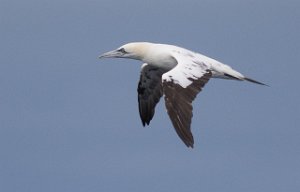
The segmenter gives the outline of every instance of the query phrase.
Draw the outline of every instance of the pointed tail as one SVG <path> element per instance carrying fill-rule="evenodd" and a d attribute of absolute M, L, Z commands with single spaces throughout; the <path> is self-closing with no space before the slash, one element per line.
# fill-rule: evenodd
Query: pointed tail
<path fill-rule="evenodd" d="M 217 78 L 219 73 L 220 75 L 221 73 L 220 77 L 223 78 L 229 79 L 240 80 L 240 81 L 244 80 L 257 84 L 266 86 L 270 86 L 268 85 L 263 83 L 250 78 L 244 76 L 244 75 L 233 69 L 229 66 L 221 63 L 220 62 L 218 66 L 217 64 L 217 68 L 213 68 L 213 69 L 216 73 Z"/>
<path fill-rule="evenodd" d="M 257 84 L 267 86 L 269 87 L 269 85 L 263 83 L 252 79 L 247 77 L 245 77 L 244 80 Z"/>

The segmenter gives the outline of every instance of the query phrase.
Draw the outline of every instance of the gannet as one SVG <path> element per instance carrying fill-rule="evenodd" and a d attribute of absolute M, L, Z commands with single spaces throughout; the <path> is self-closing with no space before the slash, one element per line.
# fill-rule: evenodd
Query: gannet
<path fill-rule="evenodd" d="M 126 58 L 138 60 L 144 62 L 141 67 L 140 77 L 137 90 L 138 96 L 139 113 L 143 126 L 149 125 L 155 113 L 155 107 L 159 100 L 164 95 L 166 110 L 178 135 L 187 147 L 193 148 L 194 142 L 193 136 L 191 130 L 191 122 L 193 114 L 192 112 L 193 108 L 192 103 L 196 96 L 202 89 L 210 78 L 220 78 L 244 81 L 243 80 L 262 85 L 266 84 L 246 77 L 239 72 L 233 69 L 229 66 L 218 61 L 198 53 L 177 46 L 165 44 L 160 44 L 145 42 L 132 42 L 124 45 L 112 51 L 107 52 L 99 56 L 99 58 Z"/>

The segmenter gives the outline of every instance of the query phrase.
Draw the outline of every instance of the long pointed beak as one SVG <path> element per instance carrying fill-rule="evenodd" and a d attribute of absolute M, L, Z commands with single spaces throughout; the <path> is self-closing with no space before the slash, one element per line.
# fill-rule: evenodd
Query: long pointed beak
<path fill-rule="evenodd" d="M 99 59 L 104 58 L 117 58 L 122 56 L 123 54 L 123 53 L 117 50 L 112 50 L 114 51 L 110 51 L 103 54 L 98 57 Z"/>

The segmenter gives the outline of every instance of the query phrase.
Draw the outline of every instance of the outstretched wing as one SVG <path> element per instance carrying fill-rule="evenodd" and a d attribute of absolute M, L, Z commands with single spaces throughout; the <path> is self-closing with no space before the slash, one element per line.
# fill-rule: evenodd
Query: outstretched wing
<path fill-rule="evenodd" d="M 166 70 L 159 68 L 151 66 L 145 63 L 142 66 L 140 77 L 137 90 L 138 94 L 139 112 L 140 116 L 143 126 L 148 125 L 152 119 L 154 115 L 155 111 L 155 107 L 156 105 L 159 101 L 163 93 L 162 88 L 161 78 L 163 73 L 167 71 Z"/>
<path fill-rule="evenodd" d="M 196 96 L 202 89 L 212 75 L 211 71 L 210 71 L 205 63 L 196 63 L 192 60 L 176 55 L 175 58 L 178 62 L 177 66 L 162 76 L 163 91 L 165 96 L 165 103 L 169 116 L 176 131 L 178 135 L 182 140 L 188 147 L 193 147 L 194 141 L 190 126 L 191 124 L 191 120 L 193 115 L 192 110 L 193 110 L 192 103 Z"/>

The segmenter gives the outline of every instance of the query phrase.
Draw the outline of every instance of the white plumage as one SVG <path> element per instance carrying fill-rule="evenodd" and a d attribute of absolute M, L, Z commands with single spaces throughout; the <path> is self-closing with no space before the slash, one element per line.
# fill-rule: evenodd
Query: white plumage
<path fill-rule="evenodd" d="M 154 115 L 156 105 L 164 94 L 166 108 L 177 134 L 188 147 L 193 147 L 194 141 L 190 128 L 192 116 L 192 102 L 210 78 L 219 78 L 239 80 L 244 80 L 263 85 L 265 84 L 246 77 L 240 73 L 234 70 L 229 66 L 218 61 L 200 54 L 177 46 L 162 44 L 157 44 L 145 42 L 127 43 L 115 50 L 103 54 L 98 58 L 129 58 L 143 61 L 138 89 L 139 110 L 141 119 L 144 126 L 149 124 Z"/>

